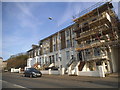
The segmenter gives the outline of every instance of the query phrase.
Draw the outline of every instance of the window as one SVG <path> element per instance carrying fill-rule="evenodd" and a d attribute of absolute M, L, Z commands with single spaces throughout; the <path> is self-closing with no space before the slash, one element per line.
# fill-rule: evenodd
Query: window
<path fill-rule="evenodd" d="M 66 31 L 66 36 L 69 36 L 70 34 L 69 30 Z"/>
<path fill-rule="evenodd" d="M 100 49 L 99 48 L 95 48 L 94 51 L 94 55 L 96 56 L 100 56 Z"/>
<path fill-rule="evenodd" d="M 54 43 L 53 47 L 53 51 L 56 51 L 56 45 Z"/>
<path fill-rule="evenodd" d="M 36 63 L 40 62 L 39 61 L 39 58 L 36 58 Z"/>
<path fill-rule="evenodd" d="M 70 52 L 68 51 L 66 51 L 66 59 L 69 60 L 70 58 Z"/>
<path fill-rule="evenodd" d="M 44 64 L 44 57 L 42 57 L 41 63 Z"/>
<path fill-rule="evenodd" d="M 58 54 L 56 54 L 56 61 L 58 61 Z"/>
<path fill-rule="evenodd" d="M 83 52 L 79 51 L 78 56 L 79 60 L 82 61 L 82 53 Z"/>
<path fill-rule="evenodd" d="M 60 32 L 58 36 L 57 37 L 59 41 L 61 38 Z"/>
<path fill-rule="evenodd" d="M 52 63 L 55 63 L 54 59 L 54 55 L 52 55 Z"/>
<path fill-rule="evenodd" d="M 49 54 L 49 47 L 47 47 L 46 50 Z"/>
<path fill-rule="evenodd" d="M 68 49 L 71 45 L 70 44 L 70 40 L 67 40 L 67 47 Z"/>
<path fill-rule="evenodd" d="M 90 42 L 92 41 L 88 40 L 87 39 L 86 44 L 90 44 Z"/>
<path fill-rule="evenodd" d="M 56 40 L 56 35 L 53 40 L 54 40 L 55 43 Z"/>
<path fill-rule="evenodd" d="M 73 39 L 73 47 L 77 46 L 76 45 L 76 42 L 74 38 Z"/>
<path fill-rule="evenodd" d="M 36 50 L 36 56 L 38 56 L 38 50 Z"/>
<path fill-rule="evenodd" d="M 61 49 L 61 43 L 58 43 L 58 50 Z"/>
<path fill-rule="evenodd" d="M 40 66 L 41 64 L 41 56 L 40 58 Z"/>
<path fill-rule="evenodd" d="M 45 65 L 47 62 L 47 57 L 45 57 Z"/>

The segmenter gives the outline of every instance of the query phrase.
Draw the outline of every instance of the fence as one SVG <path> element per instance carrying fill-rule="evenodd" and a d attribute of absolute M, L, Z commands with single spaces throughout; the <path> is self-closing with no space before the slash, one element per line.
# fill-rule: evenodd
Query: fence
<path fill-rule="evenodd" d="M 11 68 L 11 72 L 14 73 L 23 73 L 25 71 L 23 69 L 19 68 L 20 69 Z"/>
<path fill-rule="evenodd" d="M 52 69 L 46 70 L 41 70 L 41 73 L 44 74 L 48 74 L 51 75 L 49 74 L 60 75 L 64 75 L 65 73 L 64 74 L 65 68 L 60 69 L 62 70 L 50 70 Z"/>
<path fill-rule="evenodd" d="M 13 68 L 11 68 L 11 72 L 18 72 L 19 73 L 21 68 L 17 69 Z"/>

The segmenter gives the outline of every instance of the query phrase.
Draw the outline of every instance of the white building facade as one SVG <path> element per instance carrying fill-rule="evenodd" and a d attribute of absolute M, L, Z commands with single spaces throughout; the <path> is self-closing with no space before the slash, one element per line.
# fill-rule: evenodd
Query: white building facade
<path fill-rule="evenodd" d="M 96 8 L 90 12 L 74 20 L 75 23 L 69 26 L 50 36 L 39 41 L 39 45 L 33 45 L 31 50 L 30 50 L 27 52 L 29 57 L 27 63 L 27 67 L 34 67 L 36 64 L 40 66 L 41 69 L 45 69 L 47 67 L 53 66 L 60 69 L 63 68 L 65 68 L 65 73 L 66 71 L 69 72 L 71 74 L 80 74 L 84 75 L 84 73 L 87 73 L 91 75 L 96 72 L 98 76 L 98 72 L 96 71 L 100 70 L 101 72 L 101 70 L 105 73 L 110 73 L 119 71 L 118 70 L 118 57 L 117 59 L 118 55 L 117 49 L 118 50 L 120 51 L 120 48 L 118 47 L 119 39 L 119 31 L 120 27 L 118 27 L 119 22 L 115 21 L 117 23 L 115 31 L 113 32 L 116 36 L 114 37 L 115 42 L 113 45 L 112 42 L 110 42 L 113 38 L 111 40 L 111 36 L 109 32 L 109 27 L 111 28 L 113 24 L 112 23 L 114 22 L 110 22 L 110 17 L 116 17 L 115 13 L 112 10 L 113 7 L 111 3 L 105 3 L 105 4 L 101 6 Z M 100 45 L 104 42 L 104 46 Z M 99 16 L 98 13 L 98 12 L 95 11 L 99 11 Z M 100 25 L 100 22 L 104 22 L 102 23 Z M 98 35 L 98 34 L 99 32 L 99 36 L 95 36 Z M 103 35 L 105 38 L 103 39 Z M 102 70 L 101 67 L 98 66 L 102 66 Z M 101 38 L 102 38 L 102 39 L 98 39 Z M 107 41 L 107 45 L 106 43 Z"/>

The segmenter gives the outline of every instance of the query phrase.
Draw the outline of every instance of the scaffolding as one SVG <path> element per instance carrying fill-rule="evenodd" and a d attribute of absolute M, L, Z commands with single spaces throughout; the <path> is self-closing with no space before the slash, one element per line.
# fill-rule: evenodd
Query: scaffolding
<path fill-rule="evenodd" d="M 116 15 L 112 9 L 113 8 L 112 3 L 108 2 L 105 3 L 101 2 L 102 3 L 97 3 L 96 6 L 98 8 L 92 8 L 93 6 L 90 8 L 81 12 L 82 13 L 78 15 L 80 16 L 81 14 L 82 16 L 73 20 L 76 24 L 77 26 L 76 30 L 73 31 L 76 32 L 77 35 L 76 40 L 78 43 L 78 45 L 76 47 L 76 51 L 82 51 L 84 61 L 86 60 L 87 54 L 86 55 L 87 51 L 86 50 L 92 49 L 92 52 L 94 48 L 103 47 L 108 47 L 112 46 L 119 45 L 120 42 L 118 32 L 120 32 L 119 27 L 120 24 L 118 19 L 118 22 L 117 19 Z M 82 15 L 82 14 L 86 12 L 84 11 L 88 12 L 86 14 Z M 88 40 L 91 43 L 87 43 Z M 95 20 L 90 20 L 91 18 Z M 101 57 L 103 56 L 101 56 L 100 59 L 102 59 Z M 94 19 L 95 17 L 97 19 Z M 95 42 L 94 40 L 95 38 Z M 91 10 L 93 11 L 90 11 Z"/>
<path fill-rule="evenodd" d="M 85 15 L 87 13 L 88 13 L 98 7 L 99 7 L 105 3 L 106 2 L 99 2 L 86 9 L 82 11 L 78 14 L 73 16 L 75 18 Z"/>
<path fill-rule="evenodd" d="M 110 4 L 109 4 L 111 1 L 108 2 L 108 1 L 105 2 L 99 2 L 86 9 L 82 11 L 78 14 L 73 16 L 74 17 L 73 20 L 75 22 L 77 22 L 79 18 L 80 20 L 81 16 L 82 18 L 86 18 L 86 17 L 89 13 L 89 16 L 93 16 L 94 13 L 96 13 L 96 9 L 101 9 L 100 13 L 101 11 L 102 13 L 102 9 L 104 12 L 103 8 L 103 6 L 105 10 L 109 5 L 110 8 L 112 8 L 114 7 Z M 108 6 L 105 6 L 107 5 L 108 3 Z"/>

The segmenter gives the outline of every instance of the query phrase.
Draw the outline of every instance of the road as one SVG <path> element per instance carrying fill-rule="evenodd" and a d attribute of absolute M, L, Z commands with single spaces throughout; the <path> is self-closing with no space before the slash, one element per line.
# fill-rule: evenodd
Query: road
<path fill-rule="evenodd" d="M 118 88 L 118 78 L 116 77 L 107 77 L 103 78 L 91 77 L 85 77 L 77 76 L 73 76 L 63 75 L 65 76 L 57 75 L 44 75 L 41 77 L 35 78 L 23 77 L 22 74 L 16 73 L 15 73 L 6 72 L 2 74 L 2 87 L 5 88 L 23 88 L 27 89 L 36 88 Z"/>

